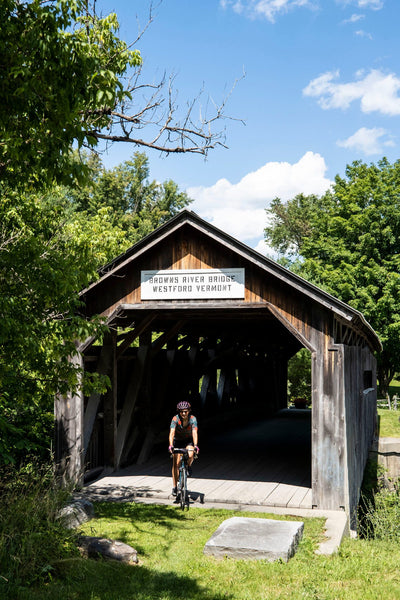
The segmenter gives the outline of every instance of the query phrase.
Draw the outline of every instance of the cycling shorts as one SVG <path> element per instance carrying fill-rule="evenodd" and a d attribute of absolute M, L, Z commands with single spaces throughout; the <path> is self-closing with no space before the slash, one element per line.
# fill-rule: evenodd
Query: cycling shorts
<path fill-rule="evenodd" d="M 174 438 L 174 444 L 173 444 L 175 448 L 185 448 L 189 445 L 195 446 L 194 445 L 193 440 L 191 437 L 189 438 L 180 439 Z"/>

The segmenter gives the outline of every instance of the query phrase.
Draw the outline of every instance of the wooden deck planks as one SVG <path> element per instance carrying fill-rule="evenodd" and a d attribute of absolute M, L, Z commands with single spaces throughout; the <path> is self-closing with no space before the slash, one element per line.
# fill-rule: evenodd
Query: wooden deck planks
<path fill-rule="evenodd" d="M 200 496 L 208 502 L 214 502 L 246 504 L 254 504 L 268 506 L 278 506 L 296 508 L 311 508 L 311 489 L 303 486 L 291 485 L 277 481 L 248 481 L 228 479 L 198 478 L 193 477 L 188 480 L 188 489 L 193 493 Z M 158 498 L 168 498 L 171 494 L 172 481 L 170 477 L 126 474 L 106 477 L 86 486 L 86 491 L 106 489 L 110 495 L 112 489 L 118 490 L 120 496 L 122 490 L 126 490 L 137 496 L 142 496 Z"/>
<path fill-rule="evenodd" d="M 277 506 L 295 508 L 311 508 L 312 497 L 311 488 L 311 455 L 310 448 L 299 446 L 299 451 L 292 455 L 273 446 L 272 437 L 276 435 L 276 428 L 285 425 L 278 420 L 271 420 L 265 424 L 265 431 L 259 422 L 256 426 L 257 444 L 254 445 L 254 431 L 250 426 L 243 428 L 243 439 L 240 445 L 237 441 L 238 431 L 234 435 L 234 443 L 229 443 L 229 432 L 223 436 L 218 446 L 218 439 L 205 442 L 204 449 L 193 465 L 193 478 L 188 479 L 188 488 L 192 494 L 192 498 L 213 502 L 240 504 L 255 504 L 265 506 Z M 106 488 L 110 495 L 113 488 L 121 493 L 121 489 L 137 496 L 143 495 L 154 498 L 171 498 L 172 479 L 171 474 L 172 463 L 164 449 L 142 465 L 133 465 L 94 482 L 85 488 L 90 495 L 90 490 Z M 301 431 L 299 431 L 299 445 L 301 440 Z M 238 446 L 247 450 L 238 450 Z M 272 427 L 272 435 L 268 434 Z M 246 444 L 246 436 L 250 441 Z"/>

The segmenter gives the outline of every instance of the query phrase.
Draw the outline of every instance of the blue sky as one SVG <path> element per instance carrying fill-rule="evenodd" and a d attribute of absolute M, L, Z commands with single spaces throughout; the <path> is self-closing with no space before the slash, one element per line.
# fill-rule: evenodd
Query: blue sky
<path fill-rule="evenodd" d="M 263 251 L 263 230 L 267 223 L 265 209 L 276 195 L 286 200 L 301 192 L 322 194 L 328 187 L 337 173 L 344 174 L 346 164 L 358 159 L 374 163 L 385 155 L 392 162 L 399 158 L 400 136 L 400 43 L 399 32 L 400 0 L 164 0 L 154 8 L 155 19 L 136 47 L 142 52 L 146 81 L 155 81 L 165 73 L 174 75 L 179 104 L 183 106 L 203 88 L 219 104 L 245 71 L 245 77 L 239 81 L 227 103 L 226 114 L 236 119 L 225 121 L 227 149 L 212 150 L 206 160 L 197 154 L 162 157 L 155 151 L 148 151 L 151 178 L 161 181 L 171 178 L 196 201 L 190 206 L 202 217 L 254 248 Z M 117 12 L 120 24 L 120 37 L 129 42 L 136 39 L 139 23 L 145 25 L 149 6 L 148 0 L 96 0 L 97 13 Z M 129 158 L 136 149 L 126 144 L 116 144 L 103 158 L 104 164 L 110 168 Z"/>

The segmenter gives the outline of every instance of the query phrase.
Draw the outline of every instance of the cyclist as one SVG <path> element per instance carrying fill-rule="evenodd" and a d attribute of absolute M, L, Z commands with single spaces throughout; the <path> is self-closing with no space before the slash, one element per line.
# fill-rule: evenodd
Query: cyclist
<path fill-rule="evenodd" d="M 198 431 L 197 420 L 195 416 L 191 414 L 191 406 L 189 402 L 185 401 L 181 401 L 177 405 L 178 414 L 173 417 L 170 425 L 169 442 L 169 452 L 172 453 L 174 446 L 188 449 L 188 455 L 189 475 L 191 475 L 191 466 L 194 459 L 194 452 L 199 453 L 198 442 Z M 172 478 L 173 484 L 172 494 L 177 495 L 177 484 L 179 467 L 182 458 L 180 454 L 173 454 Z"/>

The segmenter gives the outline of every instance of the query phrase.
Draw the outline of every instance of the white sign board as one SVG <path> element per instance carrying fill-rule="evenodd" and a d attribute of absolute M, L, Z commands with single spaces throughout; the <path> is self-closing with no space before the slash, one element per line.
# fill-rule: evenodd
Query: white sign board
<path fill-rule="evenodd" d="M 141 271 L 141 300 L 200 299 L 243 299 L 245 294 L 244 279 L 244 268 L 231 268 L 227 269 L 210 269 Z"/>

